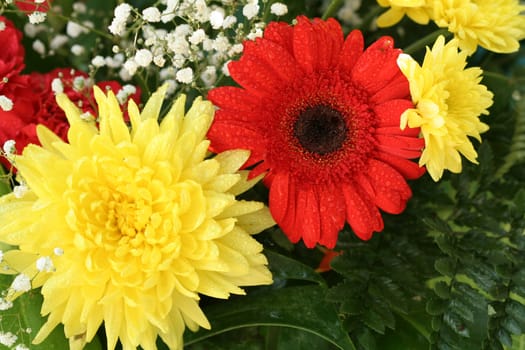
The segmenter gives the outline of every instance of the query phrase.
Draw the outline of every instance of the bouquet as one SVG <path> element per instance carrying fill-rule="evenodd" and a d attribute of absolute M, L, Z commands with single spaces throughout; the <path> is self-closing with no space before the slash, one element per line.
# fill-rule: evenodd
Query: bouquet
<path fill-rule="evenodd" d="M 0 347 L 12 349 L 377 349 L 522 349 L 525 339 L 525 58 L 520 42 L 525 36 L 525 6 L 520 0 L 306 0 L 302 1 L 246 0 L 3 0 L 0 5 L 0 307 Z"/>

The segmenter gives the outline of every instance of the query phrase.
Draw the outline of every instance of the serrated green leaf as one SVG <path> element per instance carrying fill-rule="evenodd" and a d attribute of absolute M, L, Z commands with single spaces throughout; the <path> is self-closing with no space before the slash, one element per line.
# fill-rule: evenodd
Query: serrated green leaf
<path fill-rule="evenodd" d="M 384 334 L 385 330 L 385 323 L 382 317 L 376 312 L 372 309 L 369 309 L 364 312 L 362 319 L 363 321 L 368 327 L 381 334 Z"/>
<path fill-rule="evenodd" d="M 445 276 L 449 277 L 453 277 L 455 274 L 455 263 L 453 259 L 449 258 L 441 258 L 437 260 L 436 260 L 434 264 L 435 269 L 439 272 Z"/>
<path fill-rule="evenodd" d="M 290 287 L 274 290 L 266 290 L 264 294 L 256 294 L 232 299 L 211 305 L 204 310 L 212 326 L 211 331 L 201 330 L 196 333 L 185 332 L 185 344 L 193 344 L 209 337 L 235 329 L 257 326 L 269 326 L 290 327 L 314 334 L 342 349 L 356 349 L 343 327 L 336 311 L 332 305 L 325 301 L 326 289 L 319 286 L 309 285 L 310 286 Z"/>
<path fill-rule="evenodd" d="M 447 301 L 435 298 L 431 298 L 426 304 L 426 310 L 430 315 L 435 316 L 443 314 L 447 306 Z"/>
<path fill-rule="evenodd" d="M 498 339 L 501 343 L 503 346 L 508 347 L 512 346 L 512 339 L 510 333 L 504 329 L 503 330 L 502 328 L 498 330 L 497 335 Z"/>
<path fill-rule="evenodd" d="M 522 329 L 519 324 L 517 320 L 516 320 L 511 317 L 507 317 L 503 322 L 502 325 L 506 330 L 512 334 L 517 335 L 523 334 L 522 333 Z"/>
<path fill-rule="evenodd" d="M 443 281 L 438 281 L 434 286 L 434 290 L 439 297 L 443 299 L 448 299 L 450 296 L 450 287 L 447 283 Z"/>

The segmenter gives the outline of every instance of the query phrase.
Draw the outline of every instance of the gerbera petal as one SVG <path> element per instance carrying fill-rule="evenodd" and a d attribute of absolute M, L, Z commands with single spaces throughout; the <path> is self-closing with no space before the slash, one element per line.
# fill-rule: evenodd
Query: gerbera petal
<path fill-rule="evenodd" d="M 273 174 L 269 195 L 269 205 L 271 213 L 276 222 L 280 223 L 284 220 L 287 212 L 289 196 L 289 189 L 290 183 L 289 178 L 289 174 L 283 172 L 281 173 Z"/>
<path fill-rule="evenodd" d="M 389 83 L 400 71 L 397 65 L 396 60 L 401 50 L 393 48 L 393 39 L 385 36 L 378 40 L 365 50 L 356 63 L 351 73 L 353 82 L 358 84 L 363 88 L 372 96 L 389 84 Z"/>
<path fill-rule="evenodd" d="M 258 98 L 250 94 L 245 90 L 237 87 L 229 86 L 223 86 L 210 90 L 207 97 L 215 105 L 221 108 L 226 108 L 237 111 L 243 112 L 253 110 L 253 106 L 257 104 L 259 100 Z"/>
<path fill-rule="evenodd" d="M 228 68 L 232 78 L 240 85 L 254 95 L 259 96 L 263 96 L 271 92 L 278 87 L 278 80 L 274 78 L 275 72 L 265 64 L 261 64 L 260 60 L 255 57 L 248 55 L 243 55 L 239 61 L 233 61 L 229 63 Z M 250 47 L 251 42 L 246 42 L 245 46 Z"/>
<path fill-rule="evenodd" d="M 260 130 L 252 128 L 244 122 L 228 120 L 215 120 L 213 123 L 213 128 L 210 129 L 207 136 L 211 140 L 212 144 L 211 149 L 215 151 L 222 151 L 230 149 L 248 149 L 252 151 L 251 158 L 260 157 L 260 154 L 264 153 L 265 143 L 263 135 L 261 135 Z M 249 143 L 250 147 L 245 146 Z"/>
<path fill-rule="evenodd" d="M 368 194 L 359 189 L 355 184 L 344 184 L 342 188 L 346 206 L 346 217 L 348 222 L 357 236 L 364 240 L 367 240 L 371 238 L 374 231 L 381 231 L 385 227 L 379 211 Z"/>
<path fill-rule="evenodd" d="M 315 69 L 322 70 L 326 69 L 337 64 L 337 61 L 340 49 L 344 39 L 341 27 L 333 18 L 326 21 L 317 18 L 313 20 L 313 26 L 316 35 L 318 59 Z"/>
<path fill-rule="evenodd" d="M 410 95 L 409 83 L 407 79 L 400 73 L 400 74 L 395 75 L 393 79 L 389 82 L 387 86 L 378 91 L 372 96 L 370 98 L 370 102 L 374 104 L 381 104 L 389 100 L 396 99 L 406 99 L 410 100 L 411 96 Z"/>
<path fill-rule="evenodd" d="M 396 135 L 388 135 L 376 134 L 375 136 L 378 141 L 378 149 L 384 152 L 410 159 L 419 157 L 424 146 L 424 139 L 417 138 L 413 137 L 407 137 Z"/>
<path fill-rule="evenodd" d="M 316 192 L 311 188 L 308 189 L 298 191 L 296 217 L 296 221 L 299 225 L 304 243 L 309 248 L 313 248 L 320 239 L 321 222 L 318 198 L 317 199 Z"/>
<path fill-rule="evenodd" d="M 409 179 L 416 179 L 422 176 L 425 172 L 425 168 L 420 166 L 416 163 L 404 158 L 398 157 L 398 156 L 386 153 L 378 152 L 375 157 L 380 160 L 390 165 L 406 178 Z"/>
<path fill-rule="evenodd" d="M 244 55 L 252 55 L 264 62 L 270 67 L 274 73 L 274 77 L 279 78 L 281 81 L 286 82 L 293 81 L 300 73 L 300 69 L 298 69 L 296 60 L 294 58 L 284 47 L 270 40 L 258 39 L 255 43 L 247 42 L 245 48 Z"/>
<path fill-rule="evenodd" d="M 301 237 L 301 233 L 296 225 L 297 199 L 296 187 L 295 182 L 291 179 L 289 174 L 285 173 L 275 174 L 270 188 L 269 203 L 269 207 L 273 217 L 287 236 L 291 242 L 295 243 L 299 241 Z"/>
<path fill-rule="evenodd" d="M 318 61 L 318 43 L 316 39 L 316 34 L 313 26 L 309 19 L 303 16 L 299 16 L 297 19 L 298 23 L 295 25 L 293 33 L 293 52 L 299 66 L 307 73 L 312 73 L 314 70 Z"/>
<path fill-rule="evenodd" d="M 333 248 L 337 241 L 339 231 L 343 228 L 346 216 L 345 213 L 345 205 L 343 195 L 329 186 L 318 188 L 317 192 L 319 199 L 319 208 L 321 220 L 321 235 L 319 243 L 329 248 Z"/>
<path fill-rule="evenodd" d="M 396 126 L 400 131 L 400 116 L 405 110 L 409 108 L 413 108 L 412 102 L 406 99 L 390 99 L 385 102 L 374 106 L 374 111 L 378 118 L 379 127 L 383 127 Z"/>
<path fill-rule="evenodd" d="M 270 22 L 264 32 L 263 38 L 271 41 L 283 47 L 287 50 L 289 54 L 293 55 L 293 27 L 286 23 L 282 22 Z"/>
<path fill-rule="evenodd" d="M 375 193 L 374 200 L 376 205 L 381 209 L 388 213 L 395 214 L 399 214 L 405 209 L 406 201 L 410 198 L 412 193 L 403 176 L 392 167 L 382 162 L 372 159 L 371 158 L 367 173 L 367 177 L 370 181 Z"/>
<path fill-rule="evenodd" d="M 359 57 L 362 55 L 364 47 L 364 39 L 362 33 L 358 30 L 353 30 L 348 36 L 344 42 L 339 57 L 339 67 L 348 74 L 351 72 Z"/>

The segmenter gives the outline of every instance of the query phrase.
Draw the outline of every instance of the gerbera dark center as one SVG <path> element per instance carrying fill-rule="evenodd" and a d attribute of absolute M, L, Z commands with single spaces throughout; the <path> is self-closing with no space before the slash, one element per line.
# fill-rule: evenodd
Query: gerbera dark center
<path fill-rule="evenodd" d="M 345 121 L 341 113 L 325 105 L 317 105 L 308 108 L 301 112 L 294 125 L 294 135 L 305 149 L 310 152 L 324 155 L 339 150 L 346 139 L 348 131 Z"/>

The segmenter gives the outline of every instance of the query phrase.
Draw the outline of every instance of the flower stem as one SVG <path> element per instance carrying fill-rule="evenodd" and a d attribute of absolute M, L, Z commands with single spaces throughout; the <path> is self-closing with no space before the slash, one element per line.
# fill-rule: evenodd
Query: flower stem
<path fill-rule="evenodd" d="M 426 47 L 428 45 L 434 42 L 440 35 L 444 35 L 446 37 L 450 36 L 452 34 L 445 29 L 439 29 L 435 31 L 418 40 L 407 47 L 403 50 L 406 53 L 411 55 Z"/>
<path fill-rule="evenodd" d="M 322 16 L 322 19 L 325 20 L 328 18 L 333 16 L 338 9 L 339 9 L 343 2 L 343 0 L 332 0 L 331 3 L 330 3 Z"/>

